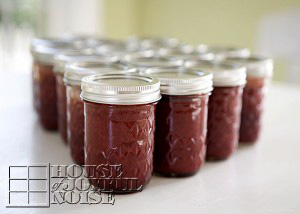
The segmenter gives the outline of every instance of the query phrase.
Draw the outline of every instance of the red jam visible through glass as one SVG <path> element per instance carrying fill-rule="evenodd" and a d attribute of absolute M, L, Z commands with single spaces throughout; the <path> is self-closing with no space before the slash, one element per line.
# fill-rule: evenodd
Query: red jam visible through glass
<path fill-rule="evenodd" d="M 63 76 L 62 74 L 57 74 L 56 77 L 56 83 L 57 101 L 58 120 L 58 127 L 60 134 L 62 137 L 65 143 L 67 142 L 67 124 L 66 102 L 66 86 L 64 85 Z"/>
<path fill-rule="evenodd" d="M 155 120 L 155 112 L 156 104 L 130 105 L 115 105 L 95 103 L 84 101 L 85 121 L 85 165 L 101 165 L 106 164 L 113 165 L 117 165 L 121 164 L 122 170 L 122 180 L 115 185 L 111 190 L 124 192 L 123 188 L 127 179 L 131 178 L 136 179 L 136 185 L 134 188 L 144 187 L 149 181 L 153 170 L 153 154 L 154 142 Z M 103 179 L 103 175 L 91 166 L 87 166 L 86 169 L 88 175 L 97 179 L 89 179 L 92 185 L 101 189 L 107 189 L 107 183 L 114 177 Z"/>
<path fill-rule="evenodd" d="M 84 104 L 80 97 L 80 93 L 81 91 L 80 86 L 68 86 L 67 89 L 68 89 L 67 94 L 68 101 L 67 105 L 68 111 L 68 143 L 70 146 L 71 154 L 72 158 L 76 164 L 81 165 L 85 164 L 84 163 L 84 108 Z"/>
<path fill-rule="evenodd" d="M 49 65 L 45 65 L 40 63 L 36 63 L 34 67 L 33 73 L 33 77 L 34 97 L 35 101 L 34 101 L 36 109 L 39 115 L 39 119 L 42 125 L 45 129 L 52 130 L 57 130 L 57 113 L 56 98 L 57 100 L 56 93 L 56 81 L 55 76 L 53 72 L 53 66 Z"/>
<path fill-rule="evenodd" d="M 207 112 L 208 94 L 204 95 L 189 95 L 181 96 L 163 95 L 157 106 L 155 142 L 154 159 L 154 170 L 158 173 L 169 176 L 185 176 L 193 174 L 197 172 L 205 160 L 205 155 L 206 147 L 205 143 L 206 135 Z"/>
<path fill-rule="evenodd" d="M 266 82 L 265 78 L 248 78 L 246 86 L 243 93 L 243 104 L 241 117 L 240 136 L 240 142 L 245 143 L 255 143 L 259 137 L 261 126 L 261 117 L 263 109 L 263 101 L 265 93 L 265 82 Z"/>
<path fill-rule="evenodd" d="M 242 102 L 242 98 L 243 86 L 235 86 L 233 87 L 215 87 L 209 100 L 208 109 L 208 117 L 207 150 L 207 159 L 224 159 L 229 157 L 234 151 L 238 143 L 239 130 L 240 120 L 240 115 Z"/>

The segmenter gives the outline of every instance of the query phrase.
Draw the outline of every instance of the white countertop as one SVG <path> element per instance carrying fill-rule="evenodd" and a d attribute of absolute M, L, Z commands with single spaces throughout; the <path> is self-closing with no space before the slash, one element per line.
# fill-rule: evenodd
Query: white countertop
<path fill-rule="evenodd" d="M 39 163 L 72 164 L 67 146 L 62 143 L 58 133 L 48 132 L 41 129 L 32 106 L 30 82 L 30 76 L 6 76 L 0 75 L 1 82 L 0 87 L 1 91 L 0 110 L 0 140 L 1 144 L 0 155 L 1 160 L 0 169 L 1 178 L 0 183 L 1 196 L 0 201 L 0 213 L 81 213 L 163 213 L 252 213 L 300 213 L 300 87 L 277 83 L 273 83 L 268 93 L 262 136 L 256 146 L 240 146 L 234 155 L 226 161 L 206 163 L 196 176 L 185 178 L 167 178 L 154 176 L 148 186 L 140 193 L 125 195 L 115 195 L 115 205 L 53 205 L 49 208 L 6 208 L 8 201 L 8 168 L 12 165 L 27 165 Z"/>

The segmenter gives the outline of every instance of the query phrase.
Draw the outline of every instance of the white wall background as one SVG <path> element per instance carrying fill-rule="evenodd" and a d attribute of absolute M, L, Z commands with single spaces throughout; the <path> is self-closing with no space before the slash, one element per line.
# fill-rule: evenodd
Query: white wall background
<path fill-rule="evenodd" d="M 48 36 L 59 36 L 63 34 L 79 34 L 98 35 L 102 35 L 103 31 L 103 22 L 102 24 L 103 17 L 102 7 L 103 1 L 101 0 L 46 0 L 42 2 L 41 7 L 42 17 L 44 14 L 44 23 L 39 24 L 47 26 L 42 32 Z"/>

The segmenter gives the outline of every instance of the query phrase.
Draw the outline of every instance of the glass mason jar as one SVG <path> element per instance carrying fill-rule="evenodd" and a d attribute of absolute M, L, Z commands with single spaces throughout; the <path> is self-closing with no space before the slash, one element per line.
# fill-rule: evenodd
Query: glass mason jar
<path fill-rule="evenodd" d="M 65 71 L 65 66 L 69 63 L 78 61 L 97 60 L 105 62 L 112 63 L 117 62 L 118 58 L 113 56 L 110 57 L 108 56 L 92 55 L 93 51 L 90 49 L 82 49 L 78 50 L 68 51 L 55 55 L 54 60 L 54 71 L 56 78 L 56 86 L 57 100 L 58 122 L 58 129 L 63 140 L 67 144 L 67 108 L 66 87 L 63 80 Z"/>
<path fill-rule="evenodd" d="M 246 66 L 247 74 L 247 83 L 243 93 L 243 104 L 241 117 L 240 134 L 239 141 L 242 143 L 247 143 L 251 144 L 256 142 L 258 139 L 260 134 L 263 106 L 267 86 L 272 76 L 273 72 L 273 63 L 272 59 L 258 56 L 252 56 L 245 58 L 230 58 L 226 59 Z"/>
<path fill-rule="evenodd" d="M 249 49 L 245 48 L 234 47 L 228 46 L 212 46 L 204 44 L 201 44 L 197 46 L 196 49 L 198 53 L 212 53 L 215 55 L 214 59 L 217 60 L 223 60 L 228 57 L 247 57 L 251 54 L 250 53 Z"/>
<path fill-rule="evenodd" d="M 242 98 L 243 88 L 246 82 L 246 72 L 244 67 L 230 63 L 220 63 L 208 61 L 194 61 L 186 61 L 185 66 L 191 68 L 207 71 L 211 71 L 213 74 L 213 83 L 214 89 L 210 97 L 208 107 L 208 124 L 207 122 L 208 130 L 206 143 L 207 145 L 207 150 L 206 159 L 213 160 L 219 160 L 228 158 L 235 150 L 238 144 L 239 136 L 240 115 L 242 106 Z"/>
<path fill-rule="evenodd" d="M 154 156 L 154 171 L 160 174 L 168 176 L 188 176 L 197 172 L 204 162 L 205 158 L 206 147 L 205 143 L 207 128 L 207 110 L 208 100 L 212 87 L 212 74 L 208 72 L 204 72 L 177 67 L 169 68 L 160 68 L 156 67 L 147 69 L 143 73 L 160 79 L 161 83 L 161 90 L 162 98 L 157 106 L 156 119 L 155 145 Z"/>
<path fill-rule="evenodd" d="M 80 90 L 81 82 L 82 78 L 89 75 L 98 74 L 104 74 L 116 72 L 123 73 L 133 73 L 137 71 L 134 69 L 126 70 L 126 66 L 118 63 L 113 63 L 113 61 L 106 60 L 106 62 L 100 58 L 96 61 L 86 61 L 69 63 L 65 69 L 65 75 L 64 80 L 67 87 L 67 121 L 68 145 L 70 146 L 71 156 L 74 162 L 79 165 L 84 165 L 84 104 L 80 97 L 81 89 Z M 94 60 L 96 60 L 96 56 L 94 56 Z"/>
<path fill-rule="evenodd" d="M 175 57 L 165 57 L 159 56 L 153 51 L 146 51 L 142 52 L 129 54 L 126 55 L 121 58 L 121 62 L 129 66 L 130 67 L 136 68 L 140 71 L 138 72 L 143 72 L 145 69 L 153 67 L 169 67 L 180 66 L 183 64 L 183 60 L 174 58 Z"/>
<path fill-rule="evenodd" d="M 33 88 L 33 95 L 34 105 L 37 112 L 39 116 L 39 119 L 43 127 L 48 130 L 57 130 L 57 105 L 56 101 L 57 97 L 56 90 L 56 81 L 55 76 L 53 71 L 54 61 L 54 55 L 60 52 L 68 50 L 72 50 L 75 48 L 71 42 L 62 40 L 41 39 L 37 39 L 32 42 L 31 50 L 33 57 L 33 68 L 32 72 Z"/>
<path fill-rule="evenodd" d="M 153 169 L 153 157 L 155 122 L 155 115 L 156 103 L 161 97 L 159 88 L 160 84 L 158 79 L 146 76 L 130 74 L 106 74 L 89 76 L 83 78 L 81 87 L 82 91 L 81 96 L 84 102 L 85 124 L 85 168 L 91 184 L 95 187 L 102 190 L 111 190 L 115 192 L 129 192 L 141 190 L 150 180 Z M 108 171 L 103 171 L 103 166 L 109 167 L 114 172 Z M 118 170 L 114 170 L 114 166 L 118 166 Z"/>

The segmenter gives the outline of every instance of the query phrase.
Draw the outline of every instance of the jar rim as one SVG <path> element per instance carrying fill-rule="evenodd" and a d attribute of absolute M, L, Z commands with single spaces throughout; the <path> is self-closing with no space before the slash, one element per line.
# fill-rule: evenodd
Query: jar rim
<path fill-rule="evenodd" d="M 125 65 L 117 62 L 112 62 L 96 60 L 90 60 L 88 61 L 81 61 L 73 62 L 66 64 L 65 68 L 64 79 L 65 84 L 68 85 L 80 86 L 83 77 L 91 75 L 101 74 L 118 73 L 122 74 L 127 73 L 137 73 L 137 69 L 126 69 L 129 68 Z"/>
<path fill-rule="evenodd" d="M 127 54 L 128 53 L 135 52 L 139 51 L 139 48 L 137 46 L 128 44 L 122 41 L 117 41 L 109 43 L 108 43 L 100 45 L 100 46 L 95 48 L 95 52 L 101 54 L 108 54 L 116 55 L 120 57 Z"/>
<path fill-rule="evenodd" d="M 178 46 L 180 42 L 179 41 L 177 38 L 171 38 L 153 37 L 132 37 L 128 39 L 127 38 L 127 43 L 136 45 L 142 49 L 153 49 L 151 50 L 156 49 L 163 47 L 174 47 Z"/>
<path fill-rule="evenodd" d="M 208 52 L 206 53 L 199 53 L 199 52 L 195 50 L 193 46 L 187 45 L 188 46 L 184 46 L 176 48 L 160 48 L 157 52 L 158 55 L 161 56 L 168 57 L 172 57 L 177 59 L 186 60 L 194 59 L 207 60 L 212 60 L 215 58 L 215 54 L 213 53 Z"/>
<path fill-rule="evenodd" d="M 36 38 L 32 40 L 31 47 L 31 52 L 35 60 L 39 61 L 39 62 L 52 65 L 54 62 L 54 55 L 64 51 L 70 51 L 74 50 L 79 49 L 75 44 L 75 41 L 71 40 L 63 39 L 50 39 Z"/>
<path fill-rule="evenodd" d="M 54 56 L 54 71 L 55 73 L 64 74 L 65 72 L 65 66 L 70 63 L 79 62 L 91 61 L 107 63 L 115 63 L 120 59 L 116 56 L 103 55 L 99 55 L 93 54 L 93 50 L 89 48 L 88 49 L 84 49 L 68 51 L 63 52 L 59 53 Z"/>
<path fill-rule="evenodd" d="M 208 71 L 212 72 L 213 76 L 213 85 L 216 86 L 241 86 L 246 84 L 246 68 L 243 66 L 236 64 L 222 61 L 222 62 L 218 61 L 202 60 L 187 60 L 184 65 L 186 68 L 202 70 L 203 71 Z"/>
<path fill-rule="evenodd" d="M 87 101 L 106 104 L 129 105 L 146 104 L 156 102 L 161 98 L 159 86 L 160 86 L 160 81 L 156 78 L 148 76 L 137 74 L 123 74 L 115 73 L 113 74 L 100 74 L 89 76 L 83 77 L 81 84 L 81 98 Z"/>
<path fill-rule="evenodd" d="M 225 61 L 231 62 L 234 63 L 239 64 L 246 67 L 246 72 L 248 77 L 265 77 L 269 78 L 273 76 L 273 60 L 272 58 L 256 55 L 251 55 L 248 57 L 227 57 Z"/>
<path fill-rule="evenodd" d="M 200 53 L 212 53 L 219 57 L 218 58 L 222 59 L 225 57 L 248 57 L 250 54 L 250 50 L 247 48 L 238 47 L 234 46 L 214 45 L 202 44 L 200 44 L 196 46 L 196 51 Z"/>
<path fill-rule="evenodd" d="M 164 56 L 160 56 L 156 55 L 155 51 L 143 51 L 145 52 L 140 52 L 136 53 L 128 54 L 124 56 L 120 59 L 121 62 L 128 65 L 128 66 L 135 67 L 142 71 L 147 68 L 154 67 L 169 67 L 180 66 L 183 64 L 183 60 L 179 59 L 177 59 L 174 57 Z"/>
<path fill-rule="evenodd" d="M 178 67 L 174 66 L 175 67 L 162 68 L 164 67 L 154 67 L 146 69 L 143 74 L 158 78 L 161 82 L 161 86 L 160 88 L 162 94 L 173 95 L 187 95 L 200 94 L 204 94 L 208 93 L 212 91 L 212 74 L 213 73 L 194 69 L 190 69 L 182 67 Z"/>

